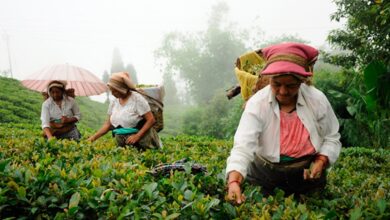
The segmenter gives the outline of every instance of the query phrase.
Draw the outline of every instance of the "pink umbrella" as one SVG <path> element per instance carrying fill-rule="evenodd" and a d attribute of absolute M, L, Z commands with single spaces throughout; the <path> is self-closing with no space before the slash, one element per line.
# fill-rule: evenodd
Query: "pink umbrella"
<path fill-rule="evenodd" d="M 74 66 L 67 64 L 60 64 L 47 67 L 27 77 L 26 79 L 22 80 L 22 85 L 32 90 L 42 92 L 46 92 L 47 83 L 53 80 L 60 80 L 67 81 L 67 89 L 71 88 L 75 89 L 76 96 L 85 96 L 98 95 L 107 91 L 106 84 L 89 71 L 80 67 Z"/>

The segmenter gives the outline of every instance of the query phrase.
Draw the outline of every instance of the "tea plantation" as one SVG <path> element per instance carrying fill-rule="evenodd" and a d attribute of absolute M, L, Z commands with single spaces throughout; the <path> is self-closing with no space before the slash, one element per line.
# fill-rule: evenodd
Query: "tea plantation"
<path fill-rule="evenodd" d="M 83 140 L 79 142 L 54 140 L 47 142 L 41 137 L 39 125 L 28 124 L 4 123 L 0 126 L 0 219 L 390 219 L 390 151 L 382 149 L 376 150 L 356 147 L 343 149 L 337 164 L 328 172 L 328 184 L 324 191 L 299 197 L 286 197 L 282 191 L 277 191 L 275 196 L 263 197 L 259 188 L 244 183 L 244 191 L 248 201 L 237 207 L 224 200 L 225 192 L 224 171 L 226 160 L 232 146 L 232 141 L 190 136 L 167 137 L 163 138 L 164 148 L 160 150 L 149 150 L 141 152 L 131 148 L 122 148 L 116 147 L 113 139 L 108 135 L 92 144 Z M 175 171 L 166 176 L 153 176 L 150 172 L 153 167 L 161 163 L 171 163 L 184 158 L 189 158 L 184 171 Z M 194 162 L 207 167 L 207 173 L 191 174 L 191 166 Z M 93 131 L 81 128 L 84 137 L 89 136 Z"/>

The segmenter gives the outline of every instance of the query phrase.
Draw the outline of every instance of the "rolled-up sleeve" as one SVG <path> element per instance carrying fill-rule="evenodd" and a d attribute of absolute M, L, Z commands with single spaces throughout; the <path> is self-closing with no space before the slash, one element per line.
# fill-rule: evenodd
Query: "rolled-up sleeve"
<path fill-rule="evenodd" d="M 45 127 L 50 127 L 50 122 L 49 107 L 46 103 L 45 101 L 42 105 L 41 110 L 41 125 L 42 129 L 47 128 Z"/>
<path fill-rule="evenodd" d="M 339 131 L 339 123 L 337 118 L 328 100 L 326 98 L 326 108 L 324 116 L 319 122 L 321 127 L 322 127 L 323 133 L 323 143 L 319 151 L 319 153 L 328 157 L 330 164 L 334 164 L 337 159 L 339 156 L 341 148 L 340 135 L 338 131 Z"/>
<path fill-rule="evenodd" d="M 237 171 L 245 178 L 247 174 L 247 170 L 251 161 L 252 161 L 254 157 L 254 153 L 256 149 L 259 145 L 259 137 L 261 130 L 261 121 L 257 113 L 253 111 L 252 112 L 248 102 L 246 109 L 243 113 L 238 127 L 234 137 L 234 144 L 230 155 L 227 160 L 226 176 L 232 171 Z"/>
<path fill-rule="evenodd" d="M 81 119 L 81 115 L 79 107 L 75 100 L 74 101 L 72 107 L 73 117 L 77 118 L 78 121 L 82 120 Z"/>

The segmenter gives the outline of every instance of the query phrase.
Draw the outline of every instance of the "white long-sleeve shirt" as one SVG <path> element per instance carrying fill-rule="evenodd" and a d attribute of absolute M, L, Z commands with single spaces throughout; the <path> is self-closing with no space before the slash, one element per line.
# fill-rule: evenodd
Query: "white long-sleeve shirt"
<path fill-rule="evenodd" d="M 276 163 L 280 161 L 280 114 L 279 105 L 271 91 L 270 85 L 259 91 L 250 98 L 247 103 L 234 137 L 234 145 L 227 160 L 226 174 L 234 170 L 239 172 L 245 178 L 247 174 L 247 169 L 254 158 L 254 153 L 272 162 Z M 338 132 L 339 124 L 331 106 L 325 95 L 320 91 L 312 86 L 307 86 L 306 84 L 302 84 L 299 89 L 296 110 L 298 116 L 309 133 L 311 142 L 318 153 L 328 156 L 331 165 L 337 160 L 341 149 L 340 136 Z"/>
<path fill-rule="evenodd" d="M 44 101 L 42 105 L 41 114 L 42 129 L 46 127 L 50 127 L 50 121 L 57 119 L 61 119 L 62 116 L 71 117 L 75 117 L 79 121 L 81 118 L 81 114 L 78 106 L 74 99 L 71 97 L 64 97 L 61 104 L 61 108 L 56 104 L 52 98 L 53 97 L 50 97 Z"/>

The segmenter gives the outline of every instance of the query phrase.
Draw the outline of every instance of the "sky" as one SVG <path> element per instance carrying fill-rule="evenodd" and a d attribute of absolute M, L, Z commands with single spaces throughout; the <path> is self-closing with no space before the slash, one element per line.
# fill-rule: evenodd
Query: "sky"
<path fill-rule="evenodd" d="M 146 84 L 162 84 L 162 74 L 154 64 L 154 52 L 160 45 L 165 34 L 175 31 L 182 32 L 193 32 L 205 30 L 212 6 L 219 2 L 218 0 L 145 0 L 138 1 L 126 0 L 0 0 L 0 71 L 9 69 L 11 64 L 13 77 L 21 80 L 47 66 L 58 64 L 67 63 L 85 68 L 101 78 L 105 70 L 110 71 L 113 50 L 116 46 L 120 51 L 125 64 L 132 63 L 136 69 L 139 83 Z M 331 29 L 342 28 L 342 24 L 330 20 L 330 15 L 336 11 L 336 7 L 332 0 L 221 0 L 228 4 L 230 9 L 228 18 L 228 22 L 234 23 L 242 27 L 253 27 L 253 23 L 265 33 L 265 37 L 270 39 L 283 35 L 294 35 L 306 40 L 313 46 L 318 47 L 326 44 L 326 37 Z"/>

